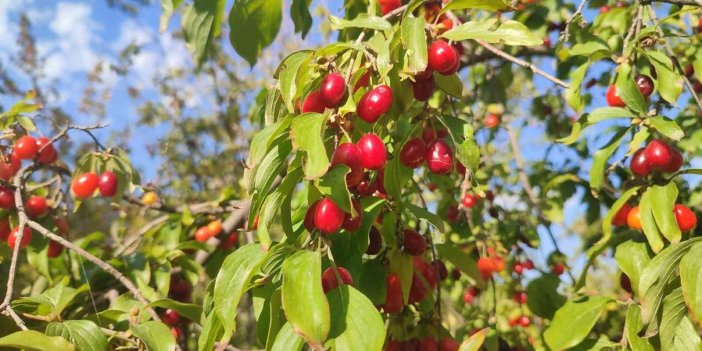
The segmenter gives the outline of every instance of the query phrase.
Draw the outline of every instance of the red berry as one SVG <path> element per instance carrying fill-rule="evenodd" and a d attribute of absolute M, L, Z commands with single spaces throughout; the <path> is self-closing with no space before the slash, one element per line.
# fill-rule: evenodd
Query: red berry
<path fill-rule="evenodd" d="M 620 227 L 628 225 L 627 224 L 627 218 L 630 210 L 632 209 L 631 206 L 625 203 L 617 212 L 613 218 L 612 219 L 612 225 Z"/>
<path fill-rule="evenodd" d="M 669 167 L 672 161 L 674 152 L 671 146 L 664 141 L 659 139 L 655 139 L 648 144 L 645 149 L 644 154 L 650 169 L 655 170 L 663 170 Z"/>
<path fill-rule="evenodd" d="M 385 301 L 383 305 L 383 310 L 388 313 L 392 314 L 401 312 L 404 305 L 401 285 L 399 277 L 396 273 L 390 273 L 386 278 L 386 297 Z"/>
<path fill-rule="evenodd" d="M 389 340 L 386 346 L 385 347 L 384 351 L 401 351 L 405 350 L 401 342 L 396 340 Z"/>
<path fill-rule="evenodd" d="M 173 337 L 175 338 L 176 342 L 180 342 L 180 341 L 183 337 L 183 331 L 180 327 L 176 326 L 170 328 L 170 330 Z"/>
<path fill-rule="evenodd" d="M 440 281 L 441 281 L 445 280 L 448 276 L 448 272 L 447 268 L 445 264 L 442 260 L 439 259 L 432 261 L 432 265 L 434 268 Z"/>
<path fill-rule="evenodd" d="M 346 176 L 347 186 L 351 187 L 360 183 L 363 178 L 363 162 L 361 149 L 355 144 L 346 142 L 339 145 L 333 154 L 331 164 L 332 167 L 341 164 L 348 166 L 351 170 Z"/>
<path fill-rule="evenodd" d="M 663 169 L 664 172 L 670 173 L 674 173 L 678 171 L 682 166 L 684 161 L 682 155 L 679 150 L 675 149 L 676 148 L 671 147 L 671 152 L 672 150 L 671 157 L 672 155 L 671 160 L 668 165 L 664 168 Z"/>
<path fill-rule="evenodd" d="M 456 163 L 455 168 L 458 173 L 463 176 L 464 174 L 465 176 L 466 169 L 465 167 L 460 161 L 456 161 Z"/>
<path fill-rule="evenodd" d="M 618 88 L 614 85 L 611 85 L 608 89 L 606 95 L 606 99 L 609 106 L 616 107 L 625 107 L 626 105 L 622 99 L 621 98 L 619 94 Z"/>
<path fill-rule="evenodd" d="M 331 266 L 323 272 L 322 277 L 322 283 L 323 289 L 325 294 L 330 291 L 338 287 L 339 283 Z M 344 285 L 353 285 L 353 280 L 351 275 L 349 271 L 342 267 L 337 267 L 337 271 L 341 280 Z"/>
<path fill-rule="evenodd" d="M 677 223 L 679 227 L 682 232 L 686 232 L 693 229 L 697 225 L 697 220 L 696 216 L 694 212 L 684 205 L 680 204 L 676 204 L 674 208 L 674 212 Z"/>
<path fill-rule="evenodd" d="M 447 212 L 446 216 L 447 220 L 451 223 L 455 223 L 458 219 L 459 213 L 458 207 L 454 205 L 452 205 L 447 208 Z"/>
<path fill-rule="evenodd" d="M 73 182 L 72 185 L 72 190 L 76 197 L 83 199 L 90 197 L 93 195 L 98 185 L 99 180 L 97 174 L 90 172 L 79 175 Z"/>
<path fill-rule="evenodd" d="M 361 152 L 362 159 L 361 157 L 363 167 L 372 170 L 377 170 L 382 168 L 385 166 L 387 159 L 387 150 L 382 140 L 376 134 L 365 134 L 359 140 L 357 144 Z"/>
<path fill-rule="evenodd" d="M 369 196 L 373 194 L 377 189 L 377 181 L 375 181 L 371 182 L 369 177 L 368 176 L 364 176 L 364 177 L 360 183 L 356 185 L 356 191 L 358 195 L 363 196 Z"/>
<path fill-rule="evenodd" d="M 326 235 L 334 234 L 341 228 L 346 215 L 330 198 L 326 197 L 319 201 L 315 209 L 314 221 L 316 228 Z"/>
<path fill-rule="evenodd" d="M 492 275 L 495 270 L 495 266 L 493 260 L 489 258 L 485 257 L 481 257 L 477 262 L 477 267 L 483 279 L 489 279 Z"/>
<path fill-rule="evenodd" d="M 309 232 L 311 232 L 316 228 L 314 223 L 314 219 L 315 209 L 319 201 L 317 201 L 309 205 L 309 206 L 306 212 L 303 223 L 305 228 Z"/>
<path fill-rule="evenodd" d="M 487 128 L 494 128 L 498 126 L 500 122 L 500 118 L 496 115 L 489 112 L 486 116 L 485 120 L 485 124 Z"/>
<path fill-rule="evenodd" d="M 33 159 L 36 157 L 38 149 L 37 142 L 34 138 L 28 135 L 26 135 L 19 138 L 15 143 L 14 147 L 13 152 L 18 158 L 22 160 L 27 159 Z"/>
<path fill-rule="evenodd" d="M 301 109 L 302 113 L 313 112 L 320 113 L 324 113 L 325 105 L 321 92 L 317 90 L 318 91 L 313 91 L 309 93 L 305 99 Z"/>
<path fill-rule="evenodd" d="M 475 196 L 471 194 L 465 194 L 462 200 L 462 205 L 467 208 L 472 208 L 476 205 L 478 198 Z"/>
<path fill-rule="evenodd" d="M 382 15 L 386 15 L 391 12 L 395 10 L 401 6 L 401 0 L 378 0 L 378 2 L 381 6 L 381 11 Z"/>
<path fill-rule="evenodd" d="M 694 73 L 694 68 L 692 64 L 687 64 L 684 68 L 684 73 L 686 77 L 690 78 Z"/>
<path fill-rule="evenodd" d="M 654 88 L 654 84 L 651 78 L 645 75 L 644 75 L 639 74 L 635 76 L 635 81 L 639 91 L 646 97 L 649 97 L 653 92 Z"/>
<path fill-rule="evenodd" d="M 177 301 L 188 301 L 190 298 L 191 289 L 190 285 L 186 281 L 179 277 L 175 276 L 171 276 L 170 283 L 169 293 L 169 297 Z"/>
<path fill-rule="evenodd" d="M 458 351 L 460 346 L 458 342 L 452 339 L 448 338 L 445 338 L 441 340 L 440 345 L 440 351 Z"/>
<path fill-rule="evenodd" d="M 371 72 L 372 71 L 368 70 L 359 78 L 354 87 L 353 93 L 364 87 L 368 86 L 368 85 L 370 81 Z"/>
<path fill-rule="evenodd" d="M 164 323 L 169 326 L 174 326 L 179 323 L 181 319 L 180 316 L 175 310 L 171 309 L 166 309 L 162 315 L 161 318 L 163 322 Z"/>
<path fill-rule="evenodd" d="M 645 154 L 645 148 L 641 148 L 634 153 L 631 158 L 630 165 L 630 169 L 633 174 L 638 177 L 644 177 L 650 174 L 651 169 L 650 169 L 648 161 Z"/>
<path fill-rule="evenodd" d="M 518 318 L 518 323 L 520 326 L 525 328 L 530 326 L 530 319 L 526 316 L 522 316 Z"/>
<path fill-rule="evenodd" d="M 423 130 L 422 135 L 422 139 L 425 143 L 429 143 L 437 139 L 442 139 L 448 136 L 448 131 L 445 129 L 433 130 L 435 129 L 430 126 L 426 126 Z"/>
<path fill-rule="evenodd" d="M 111 197 L 115 195 L 118 189 L 118 180 L 117 176 L 113 173 L 109 171 L 104 171 L 100 176 L 98 182 L 98 188 L 101 196 L 106 197 Z"/>
<path fill-rule="evenodd" d="M 565 270 L 565 266 L 564 265 L 559 263 L 556 263 L 552 265 L 552 273 L 559 275 L 563 274 Z"/>
<path fill-rule="evenodd" d="M 521 275 L 523 273 L 524 267 L 523 265 L 517 262 L 516 261 L 513 265 L 513 270 L 517 275 Z"/>
<path fill-rule="evenodd" d="M 431 69 L 444 75 L 448 75 L 448 72 L 452 71 L 457 62 L 459 62 L 459 57 L 457 51 L 446 42 L 441 40 L 439 40 L 432 43 L 428 49 L 428 65 Z"/>
<path fill-rule="evenodd" d="M 15 208 L 15 206 L 14 191 L 11 190 L 7 188 L 0 186 L 0 208 L 7 209 L 11 209 Z"/>
<path fill-rule="evenodd" d="M 425 79 L 418 79 L 412 84 L 413 90 L 413 95 L 416 100 L 422 101 L 426 101 L 432 96 L 435 91 L 436 87 L 436 83 L 433 75 L 432 75 Z"/>
<path fill-rule="evenodd" d="M 448 174 L 453 168 L 453 152 L 447 143 L 440 139 L 436 139 L 428 145 L 426 155 L 425 157 L 430 171 L 435 174 Z"/>
<path fill-rule="evenodd" d="M 468 291 L 466 291 L 463 296 L 463 301 L 467 304 L 472 304 L 475 296 L 473 295 Z"/>
<path fill-rule="evenodd" d="M 50 139 L 45 137 L 41 137 L 36 140 L 37 149 L 39 154 L 37 160 L 39 163 L 46 164 L 52 163 L 56 161 L 58 157 L 58 153 L 50 142 Z"/>
<path fill-rule="evenodd" d="M 344 230 L 351 232 L 358 230 L 361 226 L 362 222 L 362 208 L 360 203 L 357 199 L 353 199 L 352 204 L 357 214 L 354 218 L 350 213 L 346 213 L 344 218 L 343 225 Z"/>
<path fill-rule="evenodd" d="M 439 348 L 439 343 L 437 340 L 432 337 L 427 337 L 419 341 L 418 347 L 417 351 L 439 351 L 438 346 Z"/>
<path fill-rule="evenodd" d="M 505 267 L 505 263 L 503 258 L 498 256 L 493 256 L 495 257 L 491 257 L 491 259 L 493 262 L 494 271 L 496 272 L 500 272 L 504 271 Z"/>
<path fill-rule="evenodd" d="M 419 81 L 428 79 L 431 77 L 433 77 L 433 70 L 427 66 L 425 70 L 416 74 L 415 75 L 414 77 L 416 81 Z"/>
<path fill-rule="evenodd" d="M 381 235 L 377 228 L 372 225 L 369 234 L 369 243 L 366 252 L 367 255 L 375 255 L 379 253 L 381 249 L 382 245 L 382 240 Z"/>
<path fill-rule="evenodd" d="M 405 166 L 409 168 L 416 168 L 420 166 L 425 160 L 426 152 L 426 147 L 423 141 L 418 138 L 412 138 L 405 143 L 400 152 L 400 162 Z"/>
<path fill-rule="evenodd" d="M 602 6 L 599 9 L 600 14 L 602 14 L 606 13 L 610 11 L 610 7 L 606 5 Z"/>
<path fill-rule="evenodd" d="M 5 217 L 5 218 L 0 219 L 0 241 L 2 241 L 6 242 L 10 234 L 11 230 L 10 226 L 9 217 Z"/>
<path fill-rule="evenodd" d="M 423 254 L 426 249 L 426 242 L 422 235 L 413 230 L 409 229 L 405 229 L 403 232 L 403 237 L 404 251 L 414 256 L 418 256 Z"/>
<path fill-rule="evenodd" d="M 59 243 L 55 241 L 51 240 L 48 245 L 47 253 L 47 257 L 52 258 L 58 257 L 62 252 L 63 250 L 63 246 Z"/>
<path fill-rule="evenodd" d="M 620 275 L 620 286 L 626 291 L 630 293 L 634 293 L 633 292 L 630 279 L 629 278 L 626 274 L 622 273 Z"/>
<path fill-rule="evenodd" d="M 10 233 L 7 241 L 8 245 L 13 250 L 18 240 L 19 234 L 19 227 L 14 227 Z M 20 248 L 23 249 L 28 245 L 31 240 L 32 233 L 30 228 L 27 226 L 24 227 L 22 239 L 20 243 Z"/>
<path fill-rule="evenodd" d="M 527 294 L 524 292 L 520 292 L 515 292 L 513 296 L 514 301 L 520 304 L 526 304 L 527 302 Z"/>
<path fill-rule="evenodd" d="M 41 216 L 47 212 L 48 206 L 45 198 L 41 196 L 32 196 L 26 201 L 25 206 L 26 210 L 29 217 L 36 218 Z"/>
<path fill-rule="evenodd" d="M 7 181 L 11 181 L 14 176 L 17 172 L 21 166 L 21 161 L 14 153 L 10 155 L 3 155 L 0 159 L 0 178 Z"/>
<path fill-rule="evenodd" d="M 534 262 L 529 259 L 527 259 L 523 264 L 524 268 L 530 270 L 534 268 Z"/>
<path fill-rule="evenodd" d="M 358 117 L 368 123 L 373 123 L 379 119 L 382 115 L 388 111 L 392 104 L 393 100 L 393 96 L 392 89 L 386 85 L 381 85 L 364 94 L 358 104 L 357 111 Z"/>
<path fill-rule="evenodd" d="M 197 229 L 194 234 L 194 239 L 199 242 L 206 242 L 209 238 L 213 237 L 212 236 L 210 232 L 206 226 L 202 226 Z"/>
<path fill-rule="evenodd" d="M 238 242 L 238 233 L 236 232 L 232 232 L 224 237 L 220 242 L 219 247 L 223 250 L 228 250 L 234 247 L 235 247 Z"/>
<path fill-rule="evenodd" d="M 344 77 L 338 73 L 331 73 L 323 78 L 320 88 L 321 98 L 327 108 L 333 108 L 339 106 L 347 92 L 346 83 Z"/>

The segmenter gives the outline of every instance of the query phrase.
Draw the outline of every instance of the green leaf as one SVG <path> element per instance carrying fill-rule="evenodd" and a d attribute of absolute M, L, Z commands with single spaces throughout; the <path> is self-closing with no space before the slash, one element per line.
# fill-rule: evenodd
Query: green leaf
<path fill-rule="evenodd" d="M 585 297 L 578 300 L 569 301 L 556 312 L 554 318 L 549 326 L 544 332 L 544 339 L 550 348 L 556 350 L 563 350 L 577 345 L 587 337 L 602 313 L 607 303 L 613 300 L 609 298 L 598 296 L 592 297 Z"/>
<path fill-rule="evenodd" d="M 644 338 L 638 335 L 639 332 L 643 327 L 640 316 L 641 311 L 639 305 L 635 304 L 630 304 L 627 310 L 624 332 L 627 340 L 632 350 L 633 351 L 654 351 L 653 347 L 649 342 L 647 338 Z"/>
<path fill-rule="evenodd" d="M 403 46 L 405 49 L 405 54 L 408 58 L 409 72 L 414 73 L 422 72 L 426 69 L 428 60 L 427 55 L 427 41 L 425 31 L 425 21 L 423 18 L 407 17 L 401 22 L 401 38 Z"/>
<path fill-rule="evenodd" d="M 271 44 L 275 38 L 279 30 L 282 19 L 282 8 L 283 4 L 282 0 L 235 0 L 234 4 L 231 9 L 228 20 L 230 29 L 230 40 L 236 52 L 246 60 L 251 66 L 255 65 L 257 58 L 261 54 L 262 50 Z"/>
<path fill-rule="evenodd" d="M 584 56 L 591 57 L 594 53 L 602 51 L 607 53 L 611 50 L 607 42 L 601 39 L 597 38 L 593 38 L 586 42 L 582 43 L 578 43 L 574 45 L 567 51 L 570 56 Z"/>
<path fill-rule="evenodd" d="M 390 271 L 396 273 L 400 279 L 404 304 L 407 304 L 410 292 L 414 269 L 412 262 L 412 256 L 404 253 L 398 248 L 394 248 L 390 250 L 388 255 L 390 263 Z M 393 237 L 393 242 L 396 240 Z M 386 243 L 390 241 L 386 241 Z"/>
<path fill-rule="evenodd" d="M 182 19 L 182 25 L 184 37 L 188 47 L 193 54 L 196 62 L 199 67 L 204 61 L 207 54 L 211 47 L 217 32 L 221 24 L 221 13 L 225 4 L 225 0 L 196 0 L 193 5 L 186 6 Z"/>
<path fill-rule="evenodd" d="M 594 153 L 590 174 L 590 187 L 593 194 L 596 198 L 604 183 L 605 173 L 608 160 L 619 147 L 627 134 L 629 128 L 621 128 L 604 147 Z"/>
<path fill-rule="evenodd" d="M 611 237 L 612 233 L 612 221 L 618 212 L 629 200 L 633 196 L 637 193 L 640 188 L 638 185 L 634 187 L 630 188 L 623 192 L 619 198 L 615 201 L 603 220 L 602 222 L 603 236 L 604 237 L 602 241 L 607 241 Z"/>
<path fill-rule="evenodd" d="M 168 23 L 173 14 L 178 7 L 182 4 L 183 0 L 161 0 L 161 4 L 162 14 L 160 20 L 159 31 L 162 33 L 166 31 Z"/>
<path fill-rule="evenodd" d="M 149 321 L 136 325 L 130 326 L 131 332 L 144 343 L 149 351 L 173 351 L 176 347 L 176 341 L 168 326 L 160 322 L 154 321 Z"/>
<path fill-rule="evenodd" d="M 556 142 L 561 143 L 566 145 L 570 145 L 576 142 L 580 137 L 583 131 L 591 125 L 587 121 L 588 115 L 583 113 L 577 120 L 573 122 L 571 132 L 568 137 L 561 138 L 556 140 Z M 573 105 L 570 106 L 575 109 Z M 577 94 L 578 98 L 581 97 Z M 573 85 L 571 82 L 571 88 Z"/>
<path fill-rule="evenodd" d="M 667 101 L 674 104 L 678 99 L 683 90 L 683 80 L 681 76 L 674 71 L 674 67 L 672 62 L 668 56 L 660 52 L 654 51 L 644 51 L 655 69 L 657 76 L 657 83 L 656 87 L 661 97 Z"/>
<path fill-rule="evenodd" d="M 274 342 L 270 350 L 273 351 L 300 351 L 305 344 L 303 339 L 296 334 L 290 322 L 284 324 L 278 333 Z"/>
<path fill-rule="evenodd" d="M 663 300 L 660 326 L 659 331 L 660 342 L 662 350 L 699 350 L 699 345 L 692 345 L 693 347 L 676 348 L 676 343 L 678 327 L 681 325 L 683 318 L 686 318 L 687 314 L 687 310 L 683 296 L 682 289 L 679 287 L 667 293 Z"/>
<path fill-rule="evenodd" d="M 578 113 L 582 113 L 584 105 L 584 102 L 582 94 L 582 84 L 588 69 L 592 61 L 587 61 L 581 65 L 570 73 L 570 83 L 564 94 L 566 101 L 570 107 Z M 570 137 L 558 141 L 568 145 L 576 141 L 579 136 L 579 133 L 584 129 L 585 119 L 581 121 L 582 117 L 581 116 L 573 126 L 573 131 Z"/>
<path fill-rule="evenodd" d="M 340 351 L 373 350 L 381 350 L 385 339 L 386 330 L 383 319 L 371 301 L 364 295 L 353 287 L 346 285 L 341 285 L 340 287 L 329 292 L 327 296 L 331 310 L 331 328 L 329 336 L 333 350 Z"/>
<path fill-rule="evenodd" d="M 435 73 L 434 76 L 436 83 L 437 88 L 443 91 L 449 95 L 459 99 L 463 97 L 463 91 L 464 85 L 457 73 L 455 74 L 446 76 L 441 74 Z"/>
<path fill-rule="evenodd" d="M 402 165 L 399 157 L 393 157 L 387 164 L 384 171 L 384 185 L 388 195 L 389 195 L 393 198 L 399 199 L 402 191 L 407 183 L 412 177 L 412 170 Z"/>
<path fill-rule="evenodd" d="M 19 331 L 0 338 L 0 346 L 21 349 L 27 351 L 44 351 L 48 350 L 55 351 L 74 351 L 76 348 L 62 337 L 52 337 L 36 331 L 30 330 L 25 331 Z"/>
<path fill-rule="evenodd" d="M 202 307 L 199 305 L 191 303 L 187 303 L 176 301 L 169 299 L 161 299 L 150 303 L 148 306 L 151 307 L 157 307 L 175 310 L 179 315 L 187 318 L 194 322 L 199 323 L 202 313 Z"/>
<path fill-rule="evenodd" d="M 623 63 L 619 68 L 616 83 L 617 88 L 620 96 L 627 106 L 642 115 L 645 115 L 648 111 L 648 103 L 642 95 L 632 77 L 632 67 L 627 63 Z"/>
<path fill-rule="evenodd" d="M 681 280 L 681 284 L 683 296 L 692 316 L 696 320 L 698 325 L 702 325 L 702 245 L 695 245 L 681 260 L 679 265 Z"/>
<path fill-rule="evenodd" d="M 224 261 L 220 270 L 215 280 L 214 291 L 214 309 L 225 330 L 225 334 L 231 333 L 236 329 L 235 320 L 238 305 L 242 297 L 247 290 L 249 282 L 264 259 L 265 254 L 259 244 L 248 244 L 231 253 Z"/>
<path fill-rule="evenodd" d="M 472 335 L 460 345 L 459 351 L 476 351 L 480 350 L 484 343 L 489 329 L 482 329 Z"/>
<path fill-rule="evenodd" d="M 224 333 L 224 329 L 216 313 L 210 313 L 206 318 L 204 323 L 202 327 L 202 331 L 198 339 L 198 351 L 209 351 L 214 349 L 214 345 L 216 341 L 220 339 Z"/>
<path fill-rule="evenodd" d="M 602 107 L 594 110 L 587 115 L 587 122 L 592 124 L 600 122 L 606 120 L 617 118 L 632 118 L 637 116 L 628 109 L 613 107 Z"/>
<path fill-rule="evenodd" d="M 676 122 L 672 120 L 662 116 L 657 116 L 648 119 L 651 124 L 657 131 L 671 139 L 678 141 L 684 137 L 685 135 L 684 131 L 678 126 Z"/>
<path fill-rule="evenodd" d="M 248 226 L 251 227 L 259 213 L 261 207 L 268 194 L 270 188 L 275 179 L 281 171 L 287 158 L 290 154 L 292 150 L 292 146 L 289 141 L 283 140 L 273 145 L 269 152 L 266 154 L 257 167 L 253 170 L 252 181 L 251 204 L 248 221 Z"/>
<path fill-rule="evenodd" d="M 296 253 L 286 259 L 282 266 L 282 302 L 285 315 L 297 334 L 301 336 L 314 348 L 320 348 L 329 335 L 330 327 L 330 307 L 322 289 L 321 280 L 321 253 L 304 250 Z"/>
<path fill-rule="evenodd" d="M 373 259 L 363 263 L 360 278 L 357 285 L 359 290 L 370 299 L 374 305 L 380 305 L 384 303 L 386 296 L 386 291 L 387 287 L 386 284 L 380 284 L 377 282 L 385 282 L 386 278 L 385 267 L 380 259 Z"/>
<path fill-rule="evenodd" d="M 655 220 L 661 232 L 666 239 L 672 243 L 677 243 L 683 238 L 674 213 L 675 202 L 678 196 L 678 189 L 674 182 L 669 182 L 666 186 L 656 185 L 651 186 L 647 192 L 651 193 L 650 197 L 655 200 L 652 204 L 652 212 Z"/>
<path fill-rule="evenodd" d="M 421 219 L 426 221 L 433 225 L 439 232 L 443 233 L 445 230 L 444 221 L 437 215 L 428 211 L 426 208 L 420 207 L 410 203 L 404 205 L 417 219 Z"/>
<path fill-rule="evenodd" d="M 452 244 L 436 244 L 435 247 L 439 256 L 449 261 L 457 268 L 464 273 L 469 283 L 481 289 L 485 287 L 485 282 L 480 278 L 480 274 L 477 268 L 477 265 L 474 259 L 464 251 Z"/>
<path fill-rule="evenodd" d="M 330 17 L 331 26 L 333 30 L 340 30 L 348 28 L 358 28 L 379 30 L 384 31 L 388 31 L 392 29 L 391 23 L 381 17 L 373 16 L 369 16 L 364 13 L 362 13 L 352 20 L 348 20 L 333 16 Z"/>
<path fill-rule="evenodd" d="M 510 8 L 510 1 L 506 0 L 453 0 L 444 6 L 440 13 L 444 13 L 448 11 L 468 9 L 480 9 L 484 10 L 495 11 L 502 10 Z"/>
<path fill-rule="evenodd" d="M 558 288 L 561 282 L 559 278 L 554 275 L 544 275 L 531 281 L 526 288 L 526 292 L 529 297 L 527 300 L 527 305 L 532 312 L 536 315 L 548 319 L 553 319 L 555 313 L 566 301 L 565 297 L 558 293 Z"/>
<path fill-rule="evenodd" d="M 108 350 L 108 342 L 107 338 L 98 325 L 91 321 L 85 320 L 69 320 L 62 322 L 52 322 L 47 325 L 46 330 L 46 335 L 51 336 L 60 336 L 74 344 L 77 351 L 97 351 Z"/>
<path fill-rule="evenodd" d="M 301 33 L 302 38 L 304 39 L 308 33 L 311 28 L 313 20 L 311 15 L 309 11 L 309 7 L 311 3 L 311 0 L 293 0 L 290 10 L 290 14 L 295 26 L 295 33 Z"/>
<path fill-rule="evenodd" d="M 267 250 L 270 246 L 272 242 L 269 229 L 274 217 L 278 212 L 286 201 L 289 202 L 292 196 L 294 189 L 302 179 L 303 176 L 301 168 L 295 168 L 284 177 L 279 186 L 276 187 L 266 199 L 259 213 L 259 223 L 257 235 L 262 246 L 263 250 Z"/>
<path fill-rule="evenodd" d="M 644 269 L 654 255 L 649 249 L 645 242 L 638 242 L 629 240 L 621 244 L 616 247 L 615 258 L 621 270 L 629 277 L 633 291 L 638 297 L 639 293 L 639 285 L 641 276 Z"/>
<path fill-rule="evenodd" d="M 647 191 L 642 194 L 639 204 L 640 216 L 643 231 L 652 250 L 657 253 L 663 249 L 664 245 L 658 225 L 656 223 L 653 213 L 653 204 L 655 200 L 651 198 L 651 191 Z"/>
<path fill-rule="evenodd" d="M 307 157 L 303 167 L 307 179 L 316 179 L 322 176 L 326 173 L 330 166 L 329 161 L 322 137 L 324 128 L 326 124 L 327 116 L 316 113 L 306 113 L 296 117 L 292 123 L 291 133 L 294 146 L 306 152 Z"/>
<path fill-rule="evenodd" d="M 315 182 L 316 187 L 322 195 L 330 197 L 332 201 L 340 207 L 345 213 L 352 213 L 351 196 L 345 181 L 346 174 L 350 172 L 350 169 L 345 165 L 337 165 L 326 173 L 319 181 Z"/>
<path fill-rule="evenodd" d="M 536 46 L 543 44 L 543 40 L 532 32 L 523 24 L 517 21 L 509 20 L 502 22 L 498 28 L 494 30 L 489 29 L 495 22 L 493 19 L 482 23 L 478 23 L 471 21 L 467 22 L 444 33 L 441 36 L 453 41 L 461 41 L 470 39 L 481 40 L 491 43 L 503 43 L 507 45 L 513 45 Z"/>
<path fill-rule="evenodd" d="M 298 72 L 300 71 L 300 67 L 311 59 L 313 52 L 310 50 L 303 50 L 291 54 L 282 61 L 278 70 L 279 84 L 281 94 L 289 113 L 294 113 L 296 97 L 303 89 L 298 89 L 297 82 Z"/>

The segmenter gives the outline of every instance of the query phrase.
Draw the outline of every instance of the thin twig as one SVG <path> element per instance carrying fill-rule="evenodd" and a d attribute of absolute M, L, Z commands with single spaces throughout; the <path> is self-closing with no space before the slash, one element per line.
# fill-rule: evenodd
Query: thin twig
<path fill-rule="evenodd" d="M 513 56 L 507 53 L 488 43 L 481 40 L 476 40 L 477 43 L 486 49 L 490 51 L 496 55 L 514 63 L 525 68 L 529 69 L 536 74 L 541 76 L 550 81 L 564 88 L 568 89 L 570 85 L 561 80 L 544 71 L 532 64 L 528 62 Z"/>
<path fill-rule="evenodd" d="M 561 37 L 564 42 L 567 42 L 569 39 L 569 35 L 570 35 L 569 31 L 571 23 L 579 16 L 583 17 L 582 16 L 582 12 L 584 8 L 584 7 L 588 0 L 582 0 L 580 4 L 577 8 L 576 10 L 570 18 L 565 22 L 565 26 L 563 31 L 561 33 Z"/>

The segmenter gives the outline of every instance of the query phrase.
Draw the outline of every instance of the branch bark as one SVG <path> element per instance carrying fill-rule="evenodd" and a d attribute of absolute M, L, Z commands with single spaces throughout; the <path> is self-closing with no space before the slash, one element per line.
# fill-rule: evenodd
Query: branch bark
<path fill-rule="evenodd" d="M 691 6 L 693 6 L 702 7 L 702 0 L 651 0 L 655 2 L 665 3 L 682 6 L 686 5 Z"/>

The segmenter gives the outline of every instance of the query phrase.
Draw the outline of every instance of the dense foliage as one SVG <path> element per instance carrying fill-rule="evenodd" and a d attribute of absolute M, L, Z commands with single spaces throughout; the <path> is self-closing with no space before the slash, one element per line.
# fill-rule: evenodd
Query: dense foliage
<path fill-rule="evenodd" d="M 164 79 L 160 87 L 173 106 L 150 100 L 142 105 L 142 124 L 171 123 L 172 129 L 157 150 L 165 161 L 158 169 L 169 182 L 145 185 L 123 148 L 107 145 L 93 134 L 100 126 L 75 126 L 53 108 L 59 127 L 43 138 L 33 117 L 43 109 L 41 90 L 30 92 L 0 116 L 3 131 L 0 161 L 0 238 L 9 244 L 0 249 L 5 287 L 1 305 L 0 347 L 34 350 L 218 350 L 248 348 L 272 350 L 700 350 L 702 249 L 695 211 L 702 203 L 692 159 L 702 152 L 702 135 L 696 129 L 702 116 L 702 4 L 699 0 L 625 1 L 499 0 L 345 0 L 343 17 L 323 18 L 339 34 L 335 43 L 288 53 L 253 97 L 246 124 L 236 97 L 262 85 L 239 79 L 237 64 L 220 42 L 225 27 L 235 52 L 253 66 L 277 36 L 285 9 L 283 0 L 235 0 L 225 26 L 226 0 L 162 0 L 164 28 L 173 14 L 180 13 L 183 38 L 192 51 L 197 75 L 207 75 L 220 82 L 215 91 L 217 106 L 206 119 L 185 119 L 178 79 Z M 289 9 L 296 33 L 307 37 L 313 24 L 309 1 L 292 0 Z M 561 251 L 563 232 L 581 236 L 587 252 L 578 260 Z M 90 215 L 110 207 L 119 211 L 93 229 Z M 568 203 L 575 201 L 586 216 L 566 221 Z M 69 134 L 89 137 L 86 146 L 67 148 Z M 25 54 L 34 47 L 23 18 Z M 137 48 L 129 47 L 121 59 L 125 68 Z M 525 149 L 524 134 L 539 140 Z"/>

